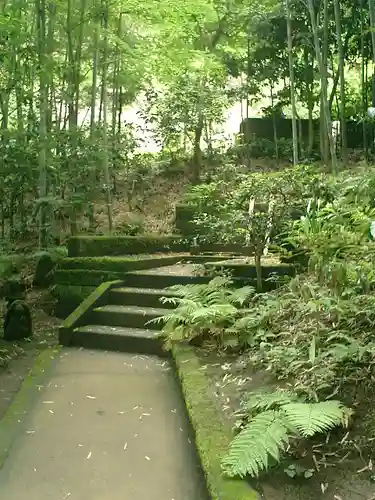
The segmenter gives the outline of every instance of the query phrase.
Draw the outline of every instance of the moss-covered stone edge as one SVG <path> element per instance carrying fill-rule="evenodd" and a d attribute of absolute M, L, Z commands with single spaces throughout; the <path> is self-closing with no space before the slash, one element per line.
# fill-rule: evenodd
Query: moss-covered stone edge
<path fill-rule="evenodd" d="M 83 257 L 65 258 L 60 261 L 58 269 L 61 270 L 80 270 L 84 269 L 101 271 L 128 272 L 135 270 L 141 270 L 156 267 L 160 267 L 164 265 L 171 265 L 180 261 L 182 257 L 178 256 L 158 256 L 154 257 L 137 259 L 128 257 Z"/>
<path fill-rule="evenodd" d="M 64 320 L 66 318 L 96 289 L 96 286 L 67 285 L 67 284 L 56 284 L 51 287 L 50 290 L 51 295 L 56 301 L 54 312 L 56 316 Z"/>
<path fill-rule="evenodd" d="M 224 256 L 218 255 L 193 255 L 185 253 L 167 255 L 137 258 L 112 256 L 92 257 L 67 257 L 60 260 L 58 270 L 83 270 L 88 269 L 97 271 L 102 270 L 109 271 L 113 270 L 124 271 L 140 270 L 155 267 L 162 267 L 165 265 L 171 265 L 175 263 L 194 263 L 217 262 L 221 261 Z"/>
<path fill-rule="evenodd" d="M 210 395 L 209 382 L 205 374 L 202 370 L 193 348 L 177 344 L 172 347 L 171 354 L 182 391 L 189 419 L 195 436 L 195 442 L 205 477 L 208 490 L 211 500 L 259 500 L 259 494 L 244 481 L 230 479 L 222 476 L 221 459 L 227 451 L 233 436 L 229 427 L 223 420 L 217 409 L 215 403 Z"/>
<path fill-rule="evenodd" d="M 50 288 L 50 292 L 53 297 L 59 300 L 70 299 L 75 300 L 79 300 L 80 303 L 91 294 L 97 287 L 93 286 L 77 285 L 56 284 Z"/>
<path fill-rule="evenodd" d="M 91 256 L 118 255 L 148 253 L 157 253 L 169 251 L 188 251 L 189 247 L 188 243 L 182 240 L 180 235 L 153 235 L 128 236 L 100 236 L 80 235 L 69 238 L 68 245 L 68 257 Z"/>
<path fill-rule="evenodd" d="M 36 356 L 33 366 L 23 381 L 20 388 L 0 422 L 0 469 L 2 468 L 13 444 L 17 436 L 23 429 L 24 418 L 29 414 L 37 400 L 40 393 L 40 388 L 48 377 L 54 365 L 55 360 L 61 348 L 57 347 L 45 349 Z"/>
<path fill-rule="evenodd" d="M 242 263 L 237 263 L 227 260 L 225 261 L 207 262 L 206 266 L 210 268 L 218 268 L 226 270 L 243 271 L 245 277 L 246 271 L 250 271 L 256 272 L 256 268 L 255 264 L 251 263 L 246 264 Z M 283 263 L 282 262 L 278 263 L 268 264 L 264 262 L 261 267 L 262 267 L 262 272 L 269 274 L 273 273 L 282 274 L 295 274 L 295 267 L 293 264 Z"/>
<path fill-rule="evenodd" d="M 139 271 L 176 264 L 180 262 L 201 264 L 209 261 L 220 260 L 220 257 L 210 256 L 191 256 L 187 254 L 181 255 L 155 257 L 148 259 L 130 260 L 126 258 L 118 257 L 79 257 L 63 259 L 54 273 L 54 285 L 79 286 L 97 286 L 106 281 L 118 280 L 125 279 L 128 272 Z"/>
<path fill-rule="evenodd" d="M 89 286 L 96 287 L 101 285 L 104 282 L 119 280 L 124 279 L 127 273 L 125 272 L 121 273 L 117 272 L 103 270 L 87 269 L 65 269 L 55 271 L 54 276 L 54 285 Z"/>
<path fill-rule="evenodd" d="M 112 286 L 116 285 L 121 283 L 121 281 L 111 281 L 100 284 L 71 314 L 63 321 L 60 329 L 70 329 L 74 328 L 80 318 L 92 309 L 98 302 L 100 298 L 104 298 L 105 294 L 110 290 Z"/>

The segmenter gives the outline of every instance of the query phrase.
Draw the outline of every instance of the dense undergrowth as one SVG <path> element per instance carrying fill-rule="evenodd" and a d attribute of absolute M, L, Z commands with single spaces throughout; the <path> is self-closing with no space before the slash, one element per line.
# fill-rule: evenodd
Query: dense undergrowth
<path fill-rule="evenodd" d="M 222 234 L 222 239 L 227 241 L 232 237 L 244 242 L 256 237 L 261 227 L 253 224 L 247 208 L 249 197 L 256 191 L 266 197 L 272 194 L 276 207 L 276 215 L 267 215 L 273 226 L 273 238 L 285 258 L 286 253 L 299 262 L 299 271 L 296 277 L 270 293 L 257 293 L 249 288 L 233 291 L 229 278 L 214 278 L 208 286 L 178 287 L 177 308 L 166 316 L 164 329 L 169 341 L 191 340 L 195 344 L 208 344 L 221 351 L 233 351 L 255 369 L 266 370 L 274 380 L 274 391 L 245 395 L 240 430 L 223 462 L 224 473 L 231 475 L 257 475 L 281 460 L 287 454 L 295 456 L 300 442 L 314 435 L 324 443 L 333 427 L 344 427 L 336 436 L 336 449 L 341 448 L 340 460 L 349 456 L 351 450 L 360 449 L 363 458 L 374 444 L 364 428 L 374 401 L 375 353 L 374 329 L 375 319 L 375 244 L 371 235 L 371 223 L 375 218 L 375 171 L 370 169 L 353 172 L 346 171 L 335 178 L 304 167 L 271 175 L 256 175 L 227 180 L 216 178 L 209 184 L 193 188 L 189 195 L 191 200 L 200 194 L 200 212 L 196 221 L 203 235 Z M 311 469 L 305 469 L 305 478 L 315 469 L 314 457 L 310 455 Z M 290 209 L 300 209 L 300 217 L 290 218 Z M 359 431 L 348 439 L 349 431 L 355 427 Z M 233 214 L 238 224 L 228 224 Z M 261 234 L 256 240 L 265 243 Z"/>

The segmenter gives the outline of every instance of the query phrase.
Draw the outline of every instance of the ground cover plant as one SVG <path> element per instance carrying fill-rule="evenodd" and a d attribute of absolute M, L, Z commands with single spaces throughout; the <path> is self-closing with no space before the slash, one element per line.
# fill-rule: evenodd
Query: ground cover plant
<path fill-rule="evenodd" d="M 223 462 L 223 473 L 232 476 L 256 476 L 285 460 L 285 471 L 289 476 L 310 478 L 322 465 L 328 454 L 336 465 L 360 453 L 364 464 L 362 469 L 371 476 L 371 455 L 374 449 L 371 431 L 373 420 L 375 361 L 375 343 L 373 337 L 375 317 L 375 244 L 370 232 L 371 222 L 375 219 L 374 202 L 374 170 L 368 169 L 354 173 L 347 171 L 336 177 L 318 177 L 324 188 L 313 192 L 302 177 L 299 193 L 307 193 L 294 201 L 305 209 L 298 220 L 279 218 L 276 237 L 280 243 L 292 243 L 294 248 L 308 254 L 308 265 L 286 284 L 269 293 L 257 293 L 246 289 L 231 291 L 229 278 L 214 278 L 209 285 L 199 285 L 192 294 L 189 288 L 180 287 L 176 310 L 165 317 L 166 324 L 164 331 L 171 342 L 191 340 L 205 332 L 203 343 L 205 349 L 228 354 L 231 360 L 267 374 L 271 382 L 259 390 L 238 388 L 240 402 L 235 409 L 237 434 Z M 224 227 L 227 239 L 238 230 L 221 220 L 221 208 L 212 211 L 216 230 Z M 235 307 L 227 303 L 232 294 L 243 295 L 244 300 Z M 234 199 L 242 186 L 233 184 L 229 198 Z M 245 222 L 248 215 L 243 209 L 242 216 Z M 213 302 L 207 300 L 214 289 Z M 312 442 L 310 449 L 306 443 L 308 437 Z M 290 464 L 287 457 L 297 460 Z M 304 465 L 298 465 L 302 457 Z"/>

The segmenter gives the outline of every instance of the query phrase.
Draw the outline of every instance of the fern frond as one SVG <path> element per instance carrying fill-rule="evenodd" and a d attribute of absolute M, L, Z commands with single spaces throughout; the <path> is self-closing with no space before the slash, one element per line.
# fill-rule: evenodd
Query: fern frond
<path fill-rule="evenodd" d="M 261 471 L 266 470 L 269 464 L 269 456 L 273 457 L 276 461 L 280 461 L 280 452 L 284 450 L 289 442 L 288 433 L 288 428 L 284 420 L 284 415 L 279 411 L 270 410 L 259 414 L 250 421 L 250 422 L 234 439 L 230 447 L 229 453 L 222 461 L 222 466 L 224 471 L 228 476 L 233 477 L 238 476 L 243 477 L 249 474 L 252 476 L 257 477 Z"/>
<path fill-rule="evenodd" d="M 291 425 L 296 428 L 303 437 L 310 437 L 317 433 L 327 431 L 334 427 L 344 424 L 348 409 L 343 406 L 339 401 L 324 401 L 326 402 L 312 403 L 291 403 L 283 406 L 282 409 Z"/>
<path fill-rule="evenodd" d="M 255 292 L 255 288 L 250 286 L 246 286 L 238 289 L 233 290 L 229 298 L 230 303 L 235 304 L 237 304 L 241 306 L 246 303 L 249 299 L 249 298 L 253 296 Z"/>
<path fill-rule="evenodd" d="M 223 298 L 223 291 L 227 289 L 232 283 L 228 278 L 222 277 L 216 277 L 207 284 L 196 284 L 178 285 L 174 285 L 168 288 L 168 290 L 172 291 L 179 297 L 186 298 L 192 300 L 199 300 L 205 302 L 211 298 L 216 297 Z"/>
<path fill-rule="evenodd" d="M 162 304 L 167 304 L 169 303 L 175 306 L 179 305 L 180 304 L 182 299 L 178 297 L 162 297 L 159 299 Z"/>
<path fill-rule="evenodd" d="M 203 307 L 196 310 L 192 313 L 191 318 L 194 321 L 206 321 L 210 323 L 216 320 L 221 320 L 232 317 L 233 315 L 237 313 L 237 309 L 233 306 L 229 304 L 218 304 L 207 307 Z"/>
<path fill-rule="evenodd" d="M 293 392 L 286 390 L 278 389 L 274 392 L 270 393 L 260 391 L 251 393 L 245 402 L 244 407 L 249 411 L 255 410 L 256 411 L 261 411 L 268 410 L 276 406 L 282 406 L 294 402 L 296 402 L 300 399 Z"/>

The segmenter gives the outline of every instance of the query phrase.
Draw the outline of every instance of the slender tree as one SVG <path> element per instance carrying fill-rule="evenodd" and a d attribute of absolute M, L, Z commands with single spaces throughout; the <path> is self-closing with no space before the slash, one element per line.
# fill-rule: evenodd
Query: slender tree
<path fill-rule="evenodd" d="M 107 122 L 108 118 L 108 91 L 107 87 L 108 83 L 107 80 L 109 59 L 108 56 L 108 30 L 109 10 L 107 0 L 102 0 L 103 32 L 103 45 L 102 68 L 102 108 L 103 112 L 102 131 L 102 161 L 106 194 L 107 209 L 108 227 L 109 234 L 111 234 L 113 229 L 112 212 L 112 202 L 109 167 L 108 134 Z"/>
<path fill-rule="evenodd" d="M 326 76 L 326 68 L 324 67 L 318 31 L 317 26 L 315 10 L 313 0 L 308 0 L 309 13 L 313 37 L 316 57 L 321 78 L 322 108 L 323 115 L 324 119 L 325 129 L 327 133 L 331 157 L 332 172 L 337 173 L 337 161 L 335 148 L 332 131 L 332 125 L 330 109 L 329 109 L 327 81 Z"/>
<path fill-rule="evenodd" d="M 342 155 L 343 160 L 345 165 L 349 164 L 348 163 L 347 132 L 346 125 L 346 112 L 345 73 L 345 58 L 343 44 L 342 39 L 341 16 L 339 0 L 333 0 L 334 4 L 335 19 L 336 27 L 337 42 L 338 54 L 338 69 L 340 81 L 340 117 L 341 125 Z"/>
<path fill-rule="evenodd" d="M 293 164 L 296 165 L 298 164 L 298 141 L 296 109 L 295 88 L 294 68 L 293 55 L 293 41 L 291 21 L 291 17 L 290 0 L 286 0 L 285 3 L 286 18 L 287 24 L 287 31 L 288 53 L 289 70 L 290 86 L 290 94 L 292 109 L 292 127 L 293 149 Z"/>
<path fill-rule="evenodd" d="M 45 199 L 47 195 L 47 131 L 48 109 L 48 71 L 46 57 L 46 5 L 45 0 L 36 0 L 36 21 L 37 29 L 36 29 L 38 53 L 39 71 L 39 248 L 45 248 L 47 244 L 46 217 L 46 210 Z"/>

